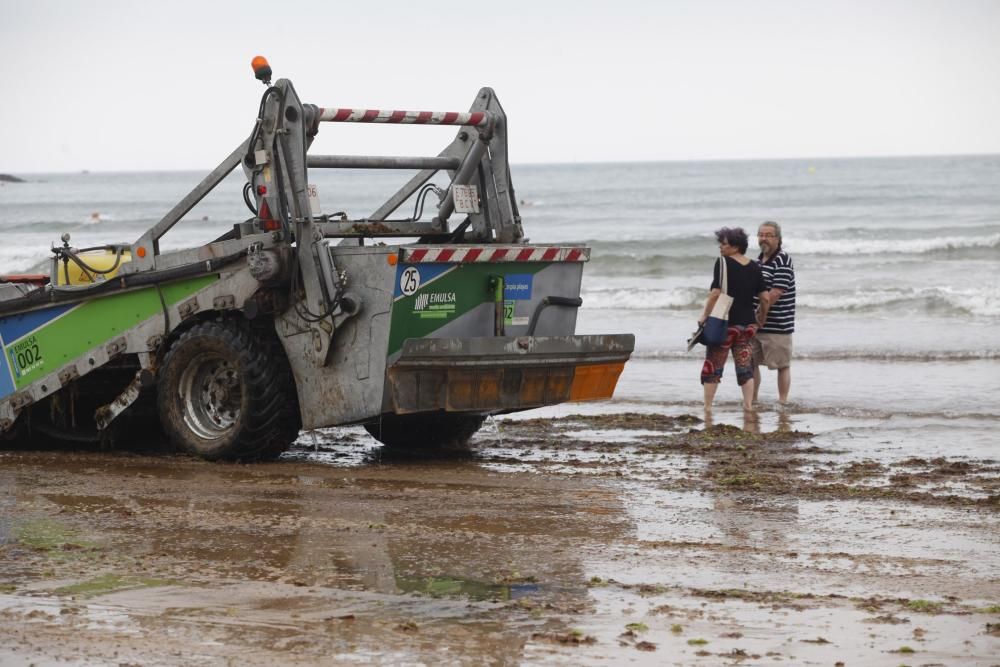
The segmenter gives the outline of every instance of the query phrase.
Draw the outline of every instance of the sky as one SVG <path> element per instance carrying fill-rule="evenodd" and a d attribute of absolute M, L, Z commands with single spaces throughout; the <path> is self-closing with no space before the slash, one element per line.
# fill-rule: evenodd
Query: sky
<path fill-rule="evenodd" d="M 466 111 L 482 86 L 494 88 L 508 115 L 510 156 L 513 163 L 545 163 L 1000 153 L 1000 0 L 683 1 L 679 0 L 433 2 L 239 1 L 0 0 L 0 68 L 8 90 L 0 107 L 0 173 L 212 169 L 250 134 L 263 86 L 253 78 L 249 63 L 256 54 L 267 56 L 277 77 L 291 79 L 302 101 L 322 106 Z M 434 155 L 455 135 L 453 128 L 324 125 L 313 151 L 327 154 Z"/>

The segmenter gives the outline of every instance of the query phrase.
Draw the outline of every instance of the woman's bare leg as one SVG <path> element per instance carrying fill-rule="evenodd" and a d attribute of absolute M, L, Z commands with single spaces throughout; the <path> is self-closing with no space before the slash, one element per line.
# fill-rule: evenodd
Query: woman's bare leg
<path fill-rule="evenodd" d="M 704 408 L 706 412 L 711 412 L 714 399 L 718 386 L 718 383 L 703 383 L 704 395 Z"/>
<path fill-rule="evenodd" d="M 741 387 L 743 398 L 743 406 L 744 410 L 752 410 L 753 408 L 755 380 L 751 378 L 744 383 Z"/>

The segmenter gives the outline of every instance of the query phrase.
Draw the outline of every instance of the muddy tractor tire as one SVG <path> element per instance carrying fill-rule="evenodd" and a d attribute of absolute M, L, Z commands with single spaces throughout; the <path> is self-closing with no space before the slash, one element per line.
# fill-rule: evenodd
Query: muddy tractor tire
<path fill-rule="evenodd" d="M 158 380 L 158 408 L 162 424 L 170 439 L 178 448 L 208 460 L 254 460 L 275 458 L 293 443 L 299 433 L 300 421 L 293 378 L 283 350 L 273 333 L 254 331 L 244 321 L 203 321 L 185 332 L 172 344 L 163 360 Z"/>
<path fill-rule="evenodd" d="M 367 432 L 373 437 L 388 447 L 409 452 L 432 451 L 467 451 L 469 440 L 480 428 L 485 418 L 480 415 L 471 415 L 447 413 L 433 413 L 410 415 L 384 415 L 378 420 L 364 425 Z"/>

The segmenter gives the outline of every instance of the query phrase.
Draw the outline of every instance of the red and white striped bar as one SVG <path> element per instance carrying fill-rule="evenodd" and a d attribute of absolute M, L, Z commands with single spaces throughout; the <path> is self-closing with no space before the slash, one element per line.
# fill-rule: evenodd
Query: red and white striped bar
<path fill-rule="evenodd" d="M 347 122 L 370 123 L 405 124 L 449 125 L 484 127 L 490 122 L 490 115 L 486 112 L 443 112 L 388 110 L 344 108 L 320 108 L 319 121 L 324 122 Z"/>
<path fill-rule="evenodd" d="M 406 264 L 445 262 L 451 263 L 528 262 L 589 262 L 590 249 L 582 247 L 506 245 L 488 245 L 486 246 L 439 246 L 411 248 L 407 247 L 402 248 L 402 262 Z"/>

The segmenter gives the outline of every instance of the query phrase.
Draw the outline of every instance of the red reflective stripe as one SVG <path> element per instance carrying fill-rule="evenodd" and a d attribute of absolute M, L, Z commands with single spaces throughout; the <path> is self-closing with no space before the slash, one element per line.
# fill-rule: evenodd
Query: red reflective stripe
<path fill-rule="evenodd" d="M 377 122 L 427 124 L 484 126 L 487 122 L 490 115 L 486 112 L 444 112 L 370 109 L 350 108 L 319 108 L 319 119 L 331 122 Z"/>
<path fill-rule="evenodd" d="M 470 248 L 448 247 L 427 248 L 407 250 L 406 262 L 453 262 L 460 263 L 483 262 L 518 262 L 551 261 L 573 262 L 586 260 L 585 248 L 573 248 L 553 246 L 541 247 L 509 247 L 491 248 L 487 246 Z"/>

